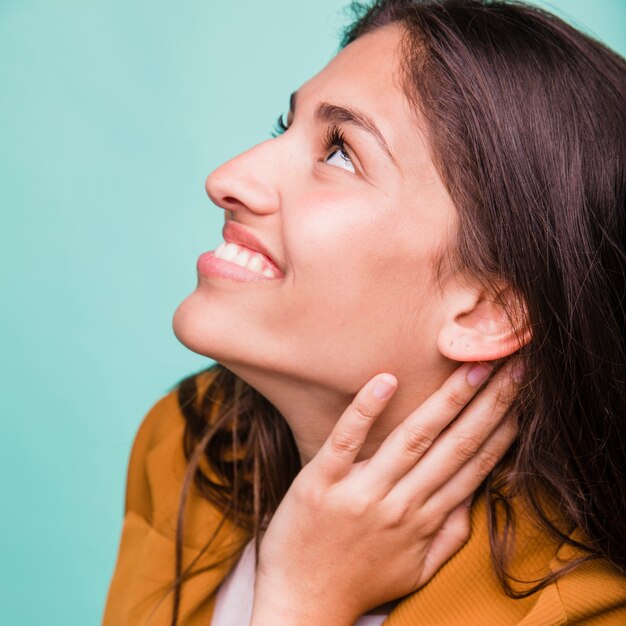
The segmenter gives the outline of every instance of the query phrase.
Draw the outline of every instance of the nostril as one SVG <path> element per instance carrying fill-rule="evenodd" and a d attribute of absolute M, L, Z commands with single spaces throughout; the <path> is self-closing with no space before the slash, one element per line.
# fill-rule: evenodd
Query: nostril
<path fill-rule="evenodd" d="M 225 209 L 232 211 L 241 209 L 246 207 L 246 204 L 241 201 L 241 200 L 234 196 L 222 196 L 220 199 L 219 206 L 221 206 Z"/>
<path fill-rule="evenodd" d="M 275 189 L 251 174 L 246 170 L 240 170 L 238 161 L 227 167 L 223 165 L 208 176 L 205 185 L 205 189 L 212 203 L 224 209 L 237 210 L 246 210 L 266 212 L 275 210 L 278 205 L 277 193 Z"/>

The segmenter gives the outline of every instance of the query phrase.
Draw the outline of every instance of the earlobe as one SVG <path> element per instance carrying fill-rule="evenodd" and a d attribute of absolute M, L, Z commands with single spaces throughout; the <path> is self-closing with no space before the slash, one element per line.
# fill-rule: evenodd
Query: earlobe
<path fill-rule="evenodd" d="M 483 293 L 477 295 L 472 304 L 461 309 L 452 310 L 442 325 L 437 340 L 438 348 L 442 355 L 457 361 L 489 361 L 499 359 L 514 353 L 529 342 L 532 336 L 527 324 L 527 317 L 519 299 L 513 300 L 512 290 L 506 287 L 498 295 L 499 302 Z M 506 313 L 507 309 L 512 312 L 512 320 Z"/>

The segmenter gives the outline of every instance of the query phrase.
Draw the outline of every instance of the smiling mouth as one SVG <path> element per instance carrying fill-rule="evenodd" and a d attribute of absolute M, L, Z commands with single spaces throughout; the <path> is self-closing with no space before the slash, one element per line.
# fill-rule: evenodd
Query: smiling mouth
<path fill-rule="evenodd" d="M 230 242 L 222 242 L 213 252 L 214 257 L 230 262 L 238 266 L 270 278 L 280 278 L 280 271 L 267 256 L 255 250 L 253 250 L 242 245 Z"/>

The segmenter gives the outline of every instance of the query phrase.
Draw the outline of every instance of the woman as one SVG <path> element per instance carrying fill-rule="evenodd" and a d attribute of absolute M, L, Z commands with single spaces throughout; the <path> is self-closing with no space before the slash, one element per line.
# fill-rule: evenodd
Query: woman
<path fill-rule="evenodd" d="M 150 411 L 137 435 L 129 464 L 126 518 L 104 624 L 215 624 L 235 623 L 270 624 L 566 624 L 622 624 L 626 618 L 624 365 L 626 65 L 623 59 L 548 13 L 526 5 L 500 2 L 387 0 L 357 9 L 338 56 L 293 95 L 287 123 L 280 120 L 277 136 L 222 165 L 206 179 L 210 200 L 226 211 L 225 239 L 264 253 L 256 260 L 230 242 L 198 259 L 198 287 L 174 313 L 174 331 L 182 344 L 220 363 L 182 382 Z M 467 498 L 476 489 L 467 544 Z M 469 402 L 490 373 L 496 367 L 494 379 Z"/>

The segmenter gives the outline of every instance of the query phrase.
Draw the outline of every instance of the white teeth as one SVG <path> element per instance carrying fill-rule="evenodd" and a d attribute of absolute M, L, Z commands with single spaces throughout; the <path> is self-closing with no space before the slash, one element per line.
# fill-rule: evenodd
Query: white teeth
<path fill-rule="evenodd" d="M 246 267 L 248 262 L 250 259 L 250 255 L 251 254 L 246 251 L 242 251 L 233 259 L 233 263 L 234 263 L 242 267 Z"/>
<path fill-rule="evenodd" d="M 227 243 L 220 257 L 226 260 L 232 261 L 239 253 L 239 248 L 236 244 Z"/>
<path fill-rule="evenodd" d="M 236 244 L 223 242 L 213 252 L 214 256 L 234 263 L 241 267 L 244 267 L 250 270 L 271 278 L 277 278 L 275 271 L 272 267 L 267 267 L 268 262 L 264 255 L 258 253 L 254 253 L 247 249 Z"/>
<path fill-rule="evenodd" d="M 247 264 L 247 268 L 253 271 L 262 272 L 262 270 L 264 263 L 261 255 L 255 254 Z"/>

